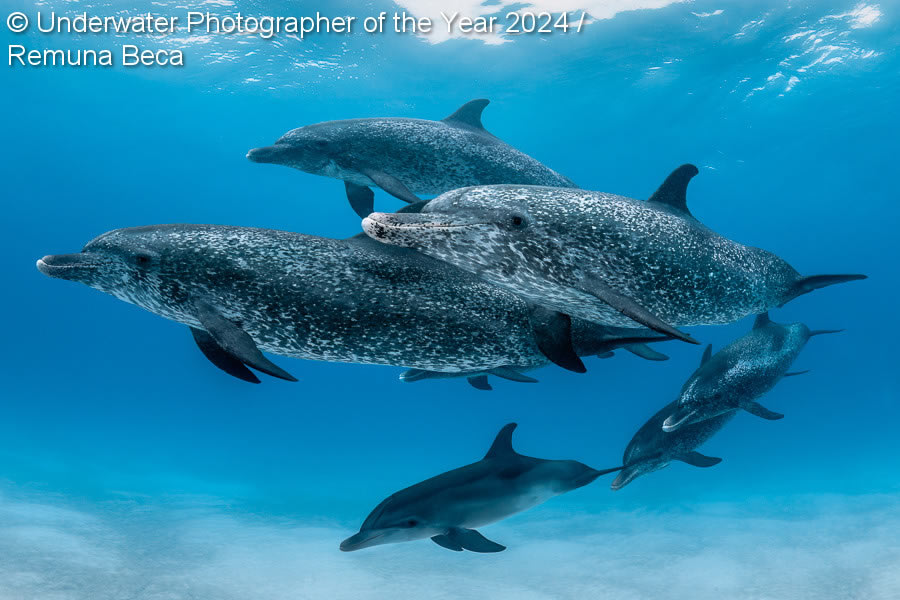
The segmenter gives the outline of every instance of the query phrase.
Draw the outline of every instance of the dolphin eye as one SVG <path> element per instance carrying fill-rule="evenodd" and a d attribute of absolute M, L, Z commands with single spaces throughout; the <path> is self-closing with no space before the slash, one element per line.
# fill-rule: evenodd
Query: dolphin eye
<path fill-rule="evenodd" d="M 408 519 L 410 520 L 406 521 L 406 525 L 409 527 L 414 527 L 418 525 L 418 521 L 415 519 Z"/>
<path fill-rule="evenodd" d="M 145 266 L 149 265 L 152 261 L 152 257 L 148 254 L 142 253 L 138 253 L 140 254 L 135 255 L 134 259 L 135 263 L 139 266 Z"/>
<path fill-rule="evenodd" d="M 527 227 L 527 220 L 521 215 L 517 214 L 513 214 L 509 219 L 509 223 L 513 228 L 520 229 Z"/>

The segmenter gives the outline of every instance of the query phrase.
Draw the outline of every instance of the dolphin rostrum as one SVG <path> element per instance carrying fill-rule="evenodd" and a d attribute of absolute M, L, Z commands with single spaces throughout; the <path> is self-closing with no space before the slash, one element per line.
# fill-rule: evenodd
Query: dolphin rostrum
<path fill-rule="evenodd" d="M 379 244 L 362 234 L 343 241 L 274 230 L 208 225 L 161 225 L 113 230 L 94 239 L 79 253 L 47 256 L 37 262 L 38 269 L 48 276 L 80 282 L 187 326 L 204 355 L 219 368 L 236 377 L 258 384 L 258 378 L 247 367 L 284 379 L 294 378 L 262 355 L 261 351 L 303 359 L 401 366 L 432 372 L 464 374 L 491 374 L 510 379 L 520 378 L 517 372 L 548 364 L 545 352 L 564 345 L 583 356 L 602 354 L 617 347 L 667 339 L 649 330 L 607 328 L 576 320 L 569 329 L 534 329 L 527 306 L 515 296 L 464 271 L 413 251 Z"/>
<path fill-rule="evenodd" d="M 343 180 L 351 206 L 362 218 L 373 211 L 373 193 L 369 186 L 375 186 L 408 203 L 419 202 L 418 194 L 434 195 L 465 186 L 507 183 L 576 187 L 572 181 L 488 133 L 482 125 L 481 115 L 489 100 L 479 99 L 466 103 L 451 115 L 440 121 L 405 118 L 373 118 L 332 121 L 310 125 L 289 131 L 271 146 L 250 150 L 246 157 L 254 162 L 280 164 L 310 173 Z"/>
<path fill-rule="evenodd" d="M 396 214 L 374 213 L 363 220 L 364 232 L 381 242 L 412 248 L 472 272 L 547 310 L 600 323 L 628 327 L 636 323 L 686 341 L 697 342 L 674 328 L 682 326 L 722 324 L 781 305 L 807 292 L 837 283 L 866 278 L 862 275 L 824 275 L 804 277 L 775 254 L 731 241 L 699 223 L 686 208 L 686 187 L 698 169 L 686 164 L 673 172 L 647 202 L 600 192 L 519 185 L 482 186 L 450 191 L 430 201 L 417 213 Z"/>
<path fill-rule="evenodd" d="M 784 415 L 766 409 L 756 400 L 775 386 L 784 377 L 805 373 L 787 371 L 812 336 L 829 333 L 836 333 L 840 330 L 811 330 L 802 323 L 783 325 L 772 322 L 766 312 L 757 317 L 752 330 L 713 355 L 711 345 L 706 348 L 699 367 L 682 387 L 675 409 L 662 424 L 663 431 L 671 432 L 693 423 L 697 423 L 736 409 L 742 409 L 756 416 L 770 420 L 782 419 Z"/>
<path fill-rule="evenodd" d="M 506 547 L 484 537 L 476 528 L 496 522 L 540 504 L 553 497 L 589 484 L 601 475 L 622 469 L 596 470 L 575 460 L 547 460 L 520 455 L 512 448 L 512 434 L 517 424 L 511 423 L 502 428 L 484 458 L 478 462 L 443 473 L 395 493 L 380 503 L 363 522 L 359 532 L 343 541 L 340 546 L 341 551 L 353 551 L 378 545 L 431 538 L 437 544 L 450 550 L 486 553 L 503 551 Z"/>

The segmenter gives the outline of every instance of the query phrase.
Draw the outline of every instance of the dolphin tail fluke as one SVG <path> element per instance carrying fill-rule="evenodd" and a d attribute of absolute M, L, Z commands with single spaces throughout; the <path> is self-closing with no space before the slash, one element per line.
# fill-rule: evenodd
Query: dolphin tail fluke
<path fill-rule="evenodd" d="M 845 331 L 842 329 L 835 330 L 812 330 L 809 335 L 811 337 L 819 335 L 839 333 Z"/>
<path fill-rule="evenodd" d="M 467 550 L 479 553 L 494 553 L 502 551 L 506 549 L 506 547 L 488 539 L 476 530 L 455 527 L 449 529 L 446 534 L 435 536 L 431 538 L 435 543 L 445 548 L 456 551 Z"/>
<path fill-rule="evenodd" d="M 800 371 L 794 372 L 789 372 L 785 373 L 784 377 L 790 377 L 797 376 L 808 373 L 811 371 L 809 370 L 804 370 Z"/>
<path fill-rule="evenodd" d="M 800 296 L 815 290 L 837 284 L 853 281 L 867 279 L 867 276 L 862 274 L 836 274 L 832 275 L 819 275 L 804 277 L 797 280 L 788 292 L 788 297 L 782 305 Z"/>

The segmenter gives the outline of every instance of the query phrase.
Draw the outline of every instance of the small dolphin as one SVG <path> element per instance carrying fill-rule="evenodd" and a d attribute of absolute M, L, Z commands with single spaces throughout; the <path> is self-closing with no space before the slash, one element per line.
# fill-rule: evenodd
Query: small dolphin
<path fill-rule="evenodd" d="M 688 424 L 671 433 L 663 432 L 662 423 L 675 408 L 677 403 L 672 402 L 659 411 L 644 424 L 631 439 L 624 453 L 622 470 L 610 486 L 614 490 L 621 489 L 637 477 L 666 467 L 675 459 L 697 467 L 710 467 L 719 463 L 723 459 L 706 456 L 695 450 L 707 441 L 735 416 L 736 410 L 725 412 L 702 422 Z"/>
<path fill-rule="evenodd" d="M 699 171 L 690 164 L 676 169 L 647 202 L 603 193 L 571 189 L 510 185 L 472 187 L 448 192 L 425 204 L 419 213 L 397 214 L 373 213 L 363 220 L 364 232 L 380 242 L 412 248 L 475 273 L 533 303 L 555 312 L 599 323 L 629 327 L 637 323 L 675 338 L 698 343 L 673 327 L 681 326 L 723 324 L 781 305 L 805 293 L 828 285 L 866 278 L 862 275 L 822 275 L 802 278 L 790 265 L 770 252 L 738 244 L 701 225 L 686 208 L 687 183 Z"/>
<path fill-rule="evenodd" d="M 436 476 L 395 493 L 380 503 L 365 520 L 358 533 L 344 540 L 339 547 L 343 551 L 353 551 L 378 545 L 431 538 L 437 544 L 450 550 L 486 553 L 503 551 L 506 547 L 484 537 L 475 528 L 493 523 L 538 505 L 555 496 L 587 485 L 601 475 L 622 469 L 596 470 L 575 460 L 546 460 L 518 454 L 512 447 L 512 434 L 517 424 L 511 423 L 502 428 L 484 458 L 477 462 Z"/>
<path fill-rule="evenodd" d="M 245 381 L 260 383 L 250 368 L 287 380 L 295 379 L 262 355 L 262 351 L 302 359 L 400 366 L 431 372 L 490 373 L 515 379 L 515 373 L 549 363 L 543 348 L 552 353 L 555 343 L 583 356 L 599 354 L 618 347 L 668 339 L 646 329 L 617 330 L 575 320 L 568 329 L 535 328 L 526 305 L 519 298 L 464 271 L 411 250 L 379 244 L 362 234 L 344 241 L 280 231 L 211 225 L 161 225 L 113 230 L 90 241 L 80 253 L 46 256 L 37 262 L 38 270 L 51 277 L 83 283 L 168 319 L 187 325 L 201 351 L 216 367 Z M 547 332 L 547 340 L 537 334 Z"/>
<path fill-rule="evenodd" d="M 333 121 L 314 124 L 289 131 L 271 146 L 250 150 L 246 157 L 253 162 L 281 164 L 309 173 L 343 180 L 351 206 L 362 218 L 372 212 L 374 195 L 369 186 L 375 186 L 408 203 L 419 202 L 418 194 L 434 195 L 465 186 L 506 183 L 576 187 L 572 181 L 488 133 L 482 125 L 481 115 L 489 100 L 471 100 L 442 121 L 401 118 L 374 118 Z"/>
<path fill-rule="evenodd" d="M 697 423 L 736 409 L 742 409 L 756 416 L 770 420 L 782 419 L 784 415 L 772 412 L 755 401 L 774 387 L 784 377 L 800 374 L 804 372 L 789 373 L 788 370 L 811 337 L 822 334 L 836 333 L 840 330 L 811 330 L 802 323 L 783 325 L 772 322 L 766 312 L 758 316 L 751 331 L 713 355 L 711 345 L 706 348 L 699 367 L 683 386 L 675 409 L 662 424 L 663 431 L 671 432 L 689 424 Z"/>

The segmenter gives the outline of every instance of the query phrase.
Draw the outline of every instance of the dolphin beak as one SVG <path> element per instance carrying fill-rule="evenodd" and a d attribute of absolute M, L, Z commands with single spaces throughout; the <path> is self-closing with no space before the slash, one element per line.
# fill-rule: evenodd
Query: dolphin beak
<path fill-rule="evenodd" d="M 667 417 L 662 426 L 663 431 L 668 432 L 672 432 L 676 430 L 684 424 L 696 414 L 697 410 L 686 410 L 682 408 L 678 410 L 674 413 Z"/>
<path fill-rule="evenodd" d="M 384 535 L 385 531 L 375 530 L 362 531 L 344 540 L 340 545 L 340 550 L 344 552 L 350 552 L 363 549 L 384 543 L 378 540 Z"/>
<path fill-rule="evenodd" d="M 486 222 L 475 222 L 448 216 L 432 213 L 380 213 L 376 212 L 370 214 L 362 220 L 362 227 L 365 233 L 375 240 L 388 244 L 406 247 L 418 247 L 425 240 L 425 236 L 431 233 L 450 233 L 468 228 L 486 225 Z"/>
<path fill-rule="evenodd" d="M 87 273 L 99 267 L 102 263 L 96 260 L 88 254 L 82 253 L 74 254 L 50 255 L 45 256 L 37 261 L 36 266 L 40 272 L 50 277 L 68 280 L 78 281 Z"/>
<path fill-rule="evenodd" d="M 278 163 L 280 158 L 284 153 L 285 148 L 276 144 L 277 145 L 251 149 L 246 156 L 250 161 L 257 163 Z"/>
<path fill-rule="evenodd" d="M 632 481 L 637 477 L 638 473 L 634 468 L 626 468 L 620 472 L 611 484 L 611 489 L 615 491 L 620 489 Z"/>

